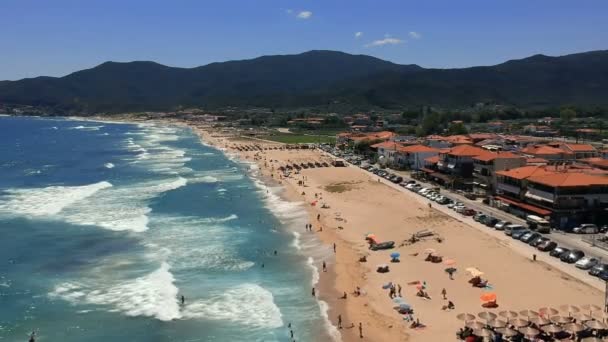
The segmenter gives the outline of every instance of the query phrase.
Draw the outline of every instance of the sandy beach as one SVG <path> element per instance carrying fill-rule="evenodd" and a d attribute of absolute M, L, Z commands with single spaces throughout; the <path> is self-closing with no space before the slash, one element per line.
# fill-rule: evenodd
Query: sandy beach
<path fill-rule="evenodd" d="M 320 275 L 319 297 L 330 305 L 329 317 L 337 327 L 338 315 L 342 315 L 342 340 L 347 341 L 363 340 L 372 341 L 442 341 L 455 340 L 455 333 L 463 324 L 455 315 L 464 312 L 475 314 L 484 310 L 480 296 L 487 292 L 496 293 L 499 307 L 491 311 L 511 310 L 518 311 L 526 309 L 537 310 L 541 307 L 558 307 L 564 304 L 602 304 L 603 295 L 600 291 L 561 272 L 540 261 L 535 262 L 517 253 L 500 241 L 421 203 L 409 194 L 394 189 L 378 181 L 377 177 L 354 167 L 328 167 L 304 169 L 288 178 L 279 179 L 278 166 L 295 162 L 328 160 L 327 156 L 316 150 L 283 150 L 239 151 L 232 148 L 239 145 L 278 146 L 274 143 L 251 140 L 238 140 L 215 136 L 203 130 L 195 128 L 204 141 L 237 154 L 244 160 L 256 161 L 265 174 L 280 182 L 286 189 L 285 195 L 289 200 L 306 202 L 314 232 L 328 245 L 336 245 L 335 264 L 328 265 L 329 271 Z M 401 285 L 403 299 L 414 308 L 414 317 L 427 327 L 413 330 L 394 309 L 396 305 L 382 286 L 390 282 Z M 447 266 L 443 262 L 437 264 L 425 261 L 425 249 L 433 249 L 446 260 L 451 259 L 455 261 L 454 267 L 458 269 L 452 281 L 444 270 Z M 370 251 L 364 237 L 369 232 L 373 233 L 382 241 L 396 241 L 396 248 L 383 251 Z M 474 267 L 484 272 L 483 278 L 489 281 L 490 288 L 482 289 L 467 283 L 471 277 L 464 269 Z M 402 245 L 412 234 L 422 229 L 430 229 L 443 240 L 428 239 L 409 245 Z M 426 289 L 431 299 L 416 297 L 417 287 L 411 284 L 418 281 L 426 283 Z M 454 310 L 441 310 L 448 302 L 441 297 L 444 288 L 448 299 L 456 305 Z M 389 264 L 389 273 L 377 273 L 375 269 L 378 264 Z M 390 263 L 390 255 L 393 251 L 401 254 L 400 263 Z M 360 297 L 352 294 L 358 285 L 363 293 Z M 359 338 L 359 321 L 363 328 L 363 338 Z M 367 263 L 359 262 L 360 256 L 367 256 Z M 348 299 L 338 299 L 343 292 L 347 293 Z M 328 204 L 329 208 L 321 208 L 322 203 Z"/>

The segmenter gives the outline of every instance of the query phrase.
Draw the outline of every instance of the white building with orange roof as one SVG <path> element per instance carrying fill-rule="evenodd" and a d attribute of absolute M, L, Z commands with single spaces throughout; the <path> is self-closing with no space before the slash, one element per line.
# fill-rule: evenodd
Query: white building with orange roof
<path fill-rule="evenodd" d="M 439 149 L 417 144 L 417 145 L 402 146 L 397 148 L 396 155 L 397 160 L 396 161 L 399 166 L 406 169 L 415 170 L 419 170 L 425 166 L 425 159 L 432 157 L 437 156 L 439 152 Z"/>
<path fill-rule="evenodd" d="M 474 184 L 479 191 L 477 192 L 493 192 L 496 187 L 496 172 L 506 170 L 517 168 L 526 165 L 526 160 L 523 156 L 515 154 L 511 152 L 496 152 L 498 153 L 489 152 L 473 157 L 473 176 L 476 180 Z"/>

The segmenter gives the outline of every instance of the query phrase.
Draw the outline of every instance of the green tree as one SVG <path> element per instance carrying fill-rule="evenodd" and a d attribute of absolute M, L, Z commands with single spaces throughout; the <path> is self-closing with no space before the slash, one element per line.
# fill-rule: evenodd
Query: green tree
<path fill-rule="evenodd" d="M 570 108 L 562 108 L 560 111 L 560 118 L 562 122 L 562 124 L 567 124 L 575 118 L 576 118 L 577 112 Z"/>
<path fill-rule="evenodd" d="M 448 133 L 451 135 L 461 135 L 466 134 L 469 132 L 468 131 L 464 124 L 460 122 L 456 123 L 454 123 L 449 126 L 448 129 Z"/>

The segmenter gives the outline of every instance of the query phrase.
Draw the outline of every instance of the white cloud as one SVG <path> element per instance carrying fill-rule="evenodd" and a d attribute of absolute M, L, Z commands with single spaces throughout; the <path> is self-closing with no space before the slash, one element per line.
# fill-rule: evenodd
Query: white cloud
<path fill-rule="evenodd" d="M 396 38 L 393 38 L 389 36 L 390 37 L 384 37 L 386 38 L 380 40 L 376 40 L 366 45 L 366 47 L 372 47 L 388 45 L 395 45 L 400 44 L 405 42 L 404 40 Z"/>
<path fill-rule="evenodd" d="M 302 19 L 309 19 L 312 15 L 313 13 L 310 11 L 301 11 L 297 14 L 297 18 Z"/>
<path fill-rule="evenodd" d="M 420 33 L 414 31 L 410 31 L 412 32 L 409 32 L 409 36 L 414 39 L 421 39 L 422 37 Z"/>
<path fill-rule="evenodd" d="M 361 31 L 357 32 L 354 34 L 354 35 L 356 39 L 360 38 L 363 34 L 363 32 L 359 32 Z"/>

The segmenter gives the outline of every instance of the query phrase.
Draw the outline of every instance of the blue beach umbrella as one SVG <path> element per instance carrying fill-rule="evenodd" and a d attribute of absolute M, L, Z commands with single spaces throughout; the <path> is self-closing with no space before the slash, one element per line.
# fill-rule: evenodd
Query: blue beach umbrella
<path fill-rule="evenodd" d="M 400 257 L 400 253 L 396 252 L 393 253 L 392 254 L 391 252 L 390 257 L 395 259 Z"/>

